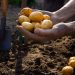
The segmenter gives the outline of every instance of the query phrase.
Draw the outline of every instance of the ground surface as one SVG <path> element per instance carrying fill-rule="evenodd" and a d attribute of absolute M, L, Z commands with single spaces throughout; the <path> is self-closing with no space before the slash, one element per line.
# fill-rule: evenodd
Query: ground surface
<path fill-rule="evenodd" d="M 69 57 L 74 56 L 75 56 L 75 38 L 73 37 L 68 36 L 68 37 L 66 36 L 60 39 L 58 39 L 54 41 L 47 42 L 42 44 L 43 43 L 37 43 L 33 41 L 30 41 L 22 45 L 20 43 L 17 38 L 15 34 L 13 34 L 12 39 L 13 39 L 12 42 L 12 46 L 10 50 L 11 51 L 5 52 L 5 53 L 0 51 L 0 75 L 61 75 L 61 71 L 62 67 L 66 66 L 68 61 Z M 12 31 L 12 32 L 16 29 L 14 28 L 16 24 L 16 22 L 15 21 L 17 17 L 17 13 L 18 13 L 20 9 L 19 8 L 13 9 L 15 8 L 10 8 L 8 14 L 7 21 L 7 25 L 11 27 Z M 6 60 L 5 58 L 6 56 Z"/>

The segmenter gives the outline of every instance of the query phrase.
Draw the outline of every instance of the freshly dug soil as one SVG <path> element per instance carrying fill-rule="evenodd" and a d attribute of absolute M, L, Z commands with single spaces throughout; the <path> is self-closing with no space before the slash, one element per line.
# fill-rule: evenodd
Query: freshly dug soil
<path fill-rule="evenodd" d="M 12 38 L 11 49 L 9 51 L 5 52 L 0 51 L 0 75 L 62 75 L 61 71 L 64 66 L 68 65 L 68 61 L 71 56 L 75 56 L 75 37 L 71 36 L 66 36 L 61 38 L 54 41 L 51 40 L 50 42 L 40 43 L 35 42 L 30 40 L 31 41 L 25 41 L 24 44 L 20 44 L 22 43 L 18 40 L 18 38 L 14 32 L 15 30 L 14 26 L 15 28 L 16 23 L 15 21 L 17 17 L 17 13 L 18 13 L 20 9 L 18 8 L 10 10 L 12 9 L 10 7 L 9 13 L 7 19 L 7 25 L 11 27 L 12 29 Z M 14 16 L 11 16 L 12 15 Z M 75 73 L 73 74 L 74 75 Z"/>

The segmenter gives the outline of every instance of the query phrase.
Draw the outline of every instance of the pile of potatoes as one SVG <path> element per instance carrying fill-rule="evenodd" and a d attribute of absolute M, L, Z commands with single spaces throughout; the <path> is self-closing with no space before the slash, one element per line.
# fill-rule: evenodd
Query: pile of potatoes
<path fill-rule="evenodd" d="M 32 31 L 36 28 L 49 29 L 51 29 L 53 25 L 52 20 L 51 22 L 51 17 L 49 15 L 45 14 L 44 14 L 40 11 L 33 11 L 31 8 L 27 7 L 25 8 L 24 8 L 20 11 L 19 15 L 20 14 L 18 18 L 18 23 L 23 26 L 26 30 L 31 31 Z"/>
<path fill-rule="evenodd" d="M 74 71 L 75 67 L 75 56 L 71 57 L 70 57 L 68 62 L 68 66 L 63 67 L 62 72 L 63 75 L 72 75 Z"/>

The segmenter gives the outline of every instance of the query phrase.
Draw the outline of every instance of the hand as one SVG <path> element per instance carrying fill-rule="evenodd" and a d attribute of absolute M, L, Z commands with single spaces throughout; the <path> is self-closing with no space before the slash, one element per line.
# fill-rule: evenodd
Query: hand
<path fill-rule="evenodd" d="M 28 39 L 32 40 L 31 39 L 36 41 L 40 41 L 40 42 L 47 39 L 45 38 L 47 37 L 40 36 L 34 33 L 28 32 L 30 31 L 24 30 L 26 29 L 22 27 L 24 26 L 17 26 L 17 30 L 18 28 L 19 32 L 20 30 L 23 35 L 24 37 L 25 35 L 26 39 L 30 40 Z"/>
<path fill-rule="evenodd" d="M 64 36 L 69 34 L 70 28 L 69 30 L 68 23 L 59 23 L 55 25 L 54 25 L 52 29 L 46 29 L 48 30 L 44 29 L 36 29 L 35 28 L 34 33 L 32 33 L 26 30 L 21 26 L 17 26 L 18 29 L 22 32 L 24 36 L 30 39 L 38 41 L 47 41 L 56 39 Z"/>

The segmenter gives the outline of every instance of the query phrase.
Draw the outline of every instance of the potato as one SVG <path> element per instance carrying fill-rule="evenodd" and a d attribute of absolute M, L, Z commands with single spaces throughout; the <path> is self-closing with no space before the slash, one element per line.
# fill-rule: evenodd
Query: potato
<path fill-rule="evenodd" d="M 36 23 L 39 23 L 37 22 L 33 22 L 31 23 L 35 26 Z"/>
<path fill-rule="evenodd" d="M 36 28 L 41 28 L 41 23 L 37 22 L 32 22 L 32 25 L 34 26 L 34 30 Z"/>
<path fill-rule="evenodd" d="M 71 57 L 70 57 L 69 61 L 74 60 L 75 60 L 75 56 Z"/>
<path fill-rule="evenodd" d="M 42 29 L 51 29 L 53 25 L 51 20 L 43 20 L 41 26 Z"/>
<path fill-rule="evenodd" d="M 20 12 L 21 15 L 29 16 L 32 12 L 32 9 L 27 7 L 25 8 L 23 8 Z"/>
<path fill-rule="evenodd" d="M 27 22 L 23 22 L 22 25 L 25 29 L 29 31 L 33 31 L 34 27 L 32 24 L 33 23 Z"/>
<path fill-rule="evenodd" d="M 30 20 L 27 16 L 21 15 L 20 17 L 19 15 L 18 21 L 21 25 L 22 22 L 30 22 Z"/>
<path fill-rule="evenodd" d="M 27 7 L 28 8 L 24 8 L 20 11 L 20 15 L 18 19 L 18 23 L 22 25 L 23 27 L 29 31 L 33 31 L 31 30 L 38 28 L 47 29 L 51 29 L 53 25 L 52 21 L 50 20 L 51 18 L 49 15 L 45 14 L 44 14 L 40 11 L 36 11 L 32 12 L 32 9 Z"/>
<path fill-rule="evenodd" d="M 37 28 L 41 28 L 41 24 L 40 23 L 36 23 L 34 28 L 36 29 Z"/>
<path fill-rule="evenodd" d="M 42 15 L 44 16 L 44 21 L 45 19 L 50 20 L 52 18 L 48 15 L 46 14 Z"/>
<path fill-rule="evenodd" d="M 73 73 L 73 68 L 70 66 L 65 66 L 64 68 L 63 66 L 62 73 L 64 75 L 72 75 Z"/>
<path fill-rule="evenodd" d="M 29 17 L 31 21 L 36 22 L 40 22 L 44 19 L 43 14 L 44 13 L 37 11 L 35 11 L 31 13 Z"/>
<path fill-rule="evenodd" d="M 74 68 L 75 68 L 75 60 L 70 60 L 68 64 L 70 66 Z"/>

